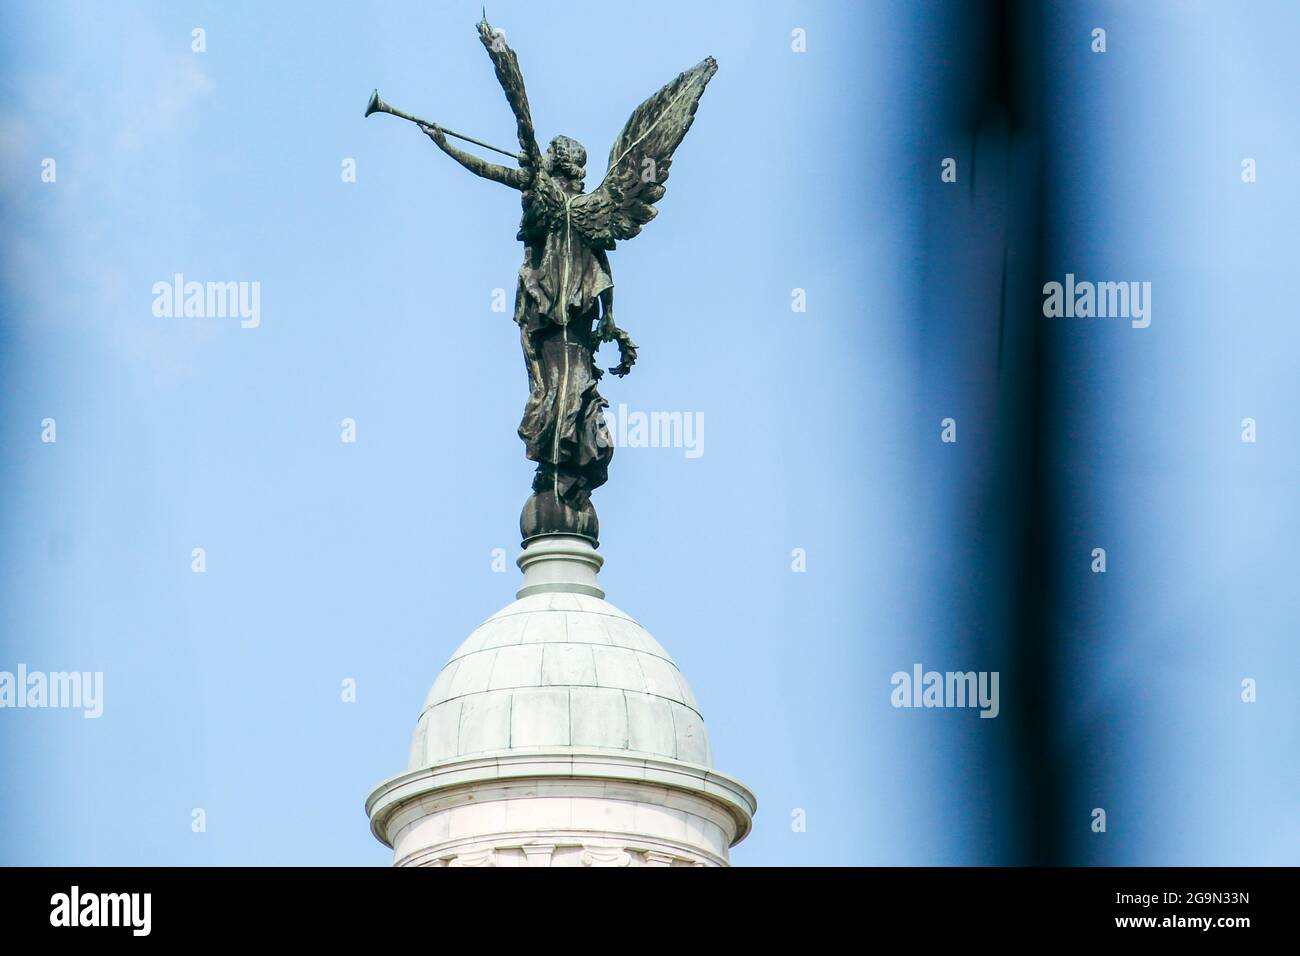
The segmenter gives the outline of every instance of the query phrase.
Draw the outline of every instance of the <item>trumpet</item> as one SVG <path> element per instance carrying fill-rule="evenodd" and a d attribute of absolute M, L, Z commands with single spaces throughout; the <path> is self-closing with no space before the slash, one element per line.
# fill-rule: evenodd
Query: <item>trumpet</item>
<path fill-rule="evenodd" d="M 491 145 L 473 137 L 463 134 L 390 106 L 381 99 L 376 88 L 373 92 L 364 115 L 368 117 L 375 112 L 384 112 L 420 125 L 436 129 L 445 134 L 510 157 L 522 163 L 525 159 L 522 154 L 514 153 Z"/>

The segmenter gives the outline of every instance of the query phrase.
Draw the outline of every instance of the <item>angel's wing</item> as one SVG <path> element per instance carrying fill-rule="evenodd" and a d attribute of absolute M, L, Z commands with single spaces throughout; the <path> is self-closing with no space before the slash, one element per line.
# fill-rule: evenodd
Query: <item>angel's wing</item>
<path fill-rule="evenodd" d="M 684 72 L 644 102 L 634 111 L 611 150 L 607 172 L 600 186 L 594 191 L 574 199 L 570 205 L 571 222 L 594 246 L 613 249 L 615 240 L 632 238 L 658 213 L 653 204 L 663 197 L 673 154 L 692 124 L 698 104 L 706 86 L 717 70 L 716 60 L 710 57 Z"/>

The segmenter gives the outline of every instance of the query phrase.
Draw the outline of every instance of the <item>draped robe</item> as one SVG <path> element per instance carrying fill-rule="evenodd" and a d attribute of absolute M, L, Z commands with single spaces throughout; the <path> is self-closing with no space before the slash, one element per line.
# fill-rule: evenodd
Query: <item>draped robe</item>
<path fill-rule="evenodd" d="M 524 215 L 518 237 L 525 245 L 524 259 L 519 271 L 515 313 L 530 379 L 530 393 L 518 431 L 526 446 L 527 457 L 539 464 L 533 490 L 551 494 L 580 511 L 588 504 L 591 491 L 605 483 L 614 447 L 603 416 L 607 403 L 596 388 L 601 372 L 594 361 L 595 325 L 600 318 L 601 294 L 613 288 L 606 251 L 589 243 L 571 221 L 570 204 L 575 197 L 564 190 L 562 183 L 540 170 L 523 195 Z"/>

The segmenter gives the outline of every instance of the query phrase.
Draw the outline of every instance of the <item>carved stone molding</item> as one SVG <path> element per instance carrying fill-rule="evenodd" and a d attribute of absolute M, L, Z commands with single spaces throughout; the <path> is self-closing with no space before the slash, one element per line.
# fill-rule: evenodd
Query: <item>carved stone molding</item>
<path fill-rule="evenodd" d="M 556 844 L 533 844 L 519 847 L 524 852 L 528 867 L 550 867 Z"/>
<path fill-rule="evenodd" d="M 480 851 L 458 854 L 448 865 L 452 867 L 496 867 L 496 852 L 493 848 Z"/>
<path fill-rule="evenodd" d="M 581 857 L 582 865 L 590 867 L 622 867 L 629 866 L 632 861 L 631 855 L 623 850 L 615 848 L 598 847 L 596 848 L 585 848 Z"/>

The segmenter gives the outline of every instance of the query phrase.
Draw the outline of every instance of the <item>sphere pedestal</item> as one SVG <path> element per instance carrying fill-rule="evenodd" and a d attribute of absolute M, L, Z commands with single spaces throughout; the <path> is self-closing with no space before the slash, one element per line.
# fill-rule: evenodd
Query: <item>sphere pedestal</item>
<path fill-rule="evenodd" d="M 524 543 L 536 536 L 546 534 L 561 534 L 576 535 L 588 539 L 594 548 L 599 545 L 599 524 L 594 506 L 588 501 L 584 508 L 579 510 L 573 508 L 549 491 L 539 491 L 534 493 L 525 501 L 520 518 L 520 533 Z"/>

